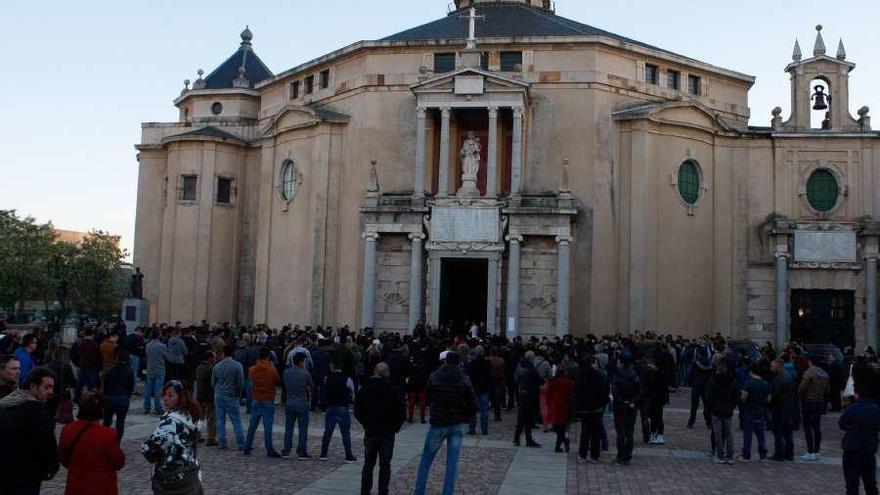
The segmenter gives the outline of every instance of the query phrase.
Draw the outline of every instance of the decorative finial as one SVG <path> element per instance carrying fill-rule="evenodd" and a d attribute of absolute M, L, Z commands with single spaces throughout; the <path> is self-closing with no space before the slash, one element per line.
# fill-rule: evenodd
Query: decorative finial
<path fill-rule="evenodd" d="M 796 39 L 793 51 L 792 58 L 794 62 L 799 62 L 802 58 L 802 53 L 801 48 L 799 44 L 799 41 Z"/>
<path fill-rule="evenodd" d="M 821 24 L 816 26 L 817 35 L 813 51 L 813 56 L 820 56 L 826 54 L 826 49 L 823 38 L 821 34 L 823 27 Z"/>
<path fill-rule="evenodd" d="M 857 112 L 860 117 L 858 121 L 863 131 L 870 131 L 871 129 L 870 116 L 868 115 L 870 111 L 869 107 L 863 105 Z"/>
<path fill-rule="evenodd" d="M 189 90 L 190 80 L 188 79 L 186 79 L 182 82 L 184 83 L 184 87 L 181 91 L 181 95 L 182 95 L 188 92 L 190 89 Z"/>
<path fill-rule="evenodd" d="M 197 70 L 197 75 L 198 75 L 197 79 L 193 83 L 192 89 L 197 90 L 204 89 L 206 85 L 205 81 L 202 77 L 204 73 L 204 72 L 201 68 Z"/>
<path fill-rule="evenodd" d="M 246 29 L 242 31 L 240 35 L 242 41 L 242 45 L 250 45 L 253 38 L 253 33 L 249 30 L 249 26 L 246 25 Z"/>
<path fill-rule="evenodd" d="M 772 109 L 771 113 L 772 117 L 771 122 L 771 128 L 774 130 L 782 130 L 782 116 L 781 118 L 782 108 L 778 106 Z"/>
<path fill-rule="evenodd" d="M 842 39 L 840 39 L 838 47 L 836 57 L 837 59 L 842 61 L 846 60 L 846 53 Z"/>
<path fill-rule="evenodd" d="M 238 76 L 233 81 L 233 87 L 249 88 L 250 84 L 249 80 L 245 76 L 246 69 L 243 65 L 238 68 Z"/>

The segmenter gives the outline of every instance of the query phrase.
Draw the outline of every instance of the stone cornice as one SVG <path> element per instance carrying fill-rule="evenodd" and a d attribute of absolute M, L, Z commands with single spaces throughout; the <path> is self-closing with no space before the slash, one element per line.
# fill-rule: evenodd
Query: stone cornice
<path fill-rule="evenodd" d="M 205 96 L 246 96 L 259 98 L 261 95 L 260 91 L 246 88 L 227 88 L 225 89 L 212 89 L 190 90 L 186 91 L 178 97 L 173 100 L 174 105 L 178 106 L 190 97 Z"/>

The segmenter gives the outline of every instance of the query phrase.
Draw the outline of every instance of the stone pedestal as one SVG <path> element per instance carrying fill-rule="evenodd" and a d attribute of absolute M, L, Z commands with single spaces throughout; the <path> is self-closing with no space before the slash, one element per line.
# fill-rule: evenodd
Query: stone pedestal
<path fill-rule="evenodd" d="M 138 326 L 144 326 L 149 324 L 149 302 L 144 299 L 139 299 L 125 298 L 122 303 L 123 320 L 128 334 L 133 333 Z"/>

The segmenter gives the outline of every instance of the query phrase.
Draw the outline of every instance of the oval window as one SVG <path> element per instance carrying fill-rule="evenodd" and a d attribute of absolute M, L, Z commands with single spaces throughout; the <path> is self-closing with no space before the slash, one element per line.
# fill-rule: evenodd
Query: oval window
<path fill-rule="evenodd" d="M 695 204 L 699 198 L 700 190 L 700 174 L 697 165 L 691 161 L 686 161 L 679 166 L 677 183 L 679 193 L 683 201 L 690 205 Z"/>
<path fill-rule="evenodd" d="M 294 195 L 296 182 L 296 171 L 294 162 L 288 160 L 283 163 L 281 171 L 279 192 L 281 197 L 284 201 L 291 201 Z"/>
<path fill-rule="evenodd" d="M 827 212 L 833 209 L 837 205 L 839 194 L 839 187 L 835 176 L 828 169 L 816 169 L 810 176 L 807 182 L 806 192 L 808 201 L 812 208 L 820 212 Z"/>
<path fill-rule="evenodd" d="M 219 115 L 223 112 L 223 107 L 221 103 L 219 102 L 214 102 L 211 107 L 211 111 L 213 115 Z"/>

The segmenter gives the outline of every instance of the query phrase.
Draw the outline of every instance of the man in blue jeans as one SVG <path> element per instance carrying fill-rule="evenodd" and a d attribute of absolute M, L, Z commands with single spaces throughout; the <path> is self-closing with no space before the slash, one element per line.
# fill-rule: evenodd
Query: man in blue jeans
<path fill-rule="evenodd" d="M 295 353 L 292 357 L 293 366 L 285 370 L 283 377 L 284 386 L 286 393 L 284 443 L 282 453 L 282 458 L 289 459 L 292 448 L 292 439 L 295 422 L 299 430 L 298 435 L 297 456 L 300 461 L 310 459 L 307 449 L 307 445 L 311 392 L 313 385 L 311 374 L 305 368 L 307 355 L 303 353 Z"/>
<path fill-rule="evenodd" d="M 328 448 L 337 423 L 339 425 L 345 454 L 345 462 L 349 463 L 356 462 L 357 458 L 352 454 L 350 429 L 351 423 L 351 417 L 349 407 L 353 403 L 354 391 L 354 384 L 351 378 L 341 372 L 341 365 L 334 360 L 330 364 L 330 374 L 326 380 L 326 398 L 327 406 L 320 458 L 323 461 L 328 459 Z"/>
<path fill-rule="evenodd" d="M 820 453 L 821 439 L 821 418 L 825 411 L 825 398 L 830 392 L 830 380 L 828 374 L 817 365 L 821 357 L 811 357 L 808 362 L 809 366 L 804 373 L 798 389 L 798 395 L 801 400 L 803 417 L 802 422 L 807 448 L 807 453 L 799 458 L 804 461 L 818 461 L 821 457 Z"/>
<path fill-rule="evenodd" d="M 245 438 L 241 421 L 239 399 L 243 391 L 244 375 L 242 366 L 231 357 L 233 350 L 232 345 L 228 345 L 222 350 L 222 355 L 217 358 L 221 360 L 214 366 L 211 381 L 214 391 L 214 402 L 216 413 L 216 420 L 217 438 L 220 449 L 227 449 L 226 434 L 226 416 L 228 415 L 232 424 L 238 447 L 243 450 L 245 443 Z"/>
<path fill-rule="evenodd" d="M 258 349 L 258 358 L 256 364 L 249 369 L 249 374 L 253 389 L 253 400 L 251 413 L 244 451 L 245 457 L 250 455 L 256 431 L 258 425 L 262 420 L 264 432 L 264 445 L 267 457 L 272 458 L 282 458 L 273 447 L 272 434 L 275 411 L 275 399 L 277 386 L 280 382 L 277 370 L 270 360 L 271 351 L 264 346 Z"/>
<path fill-rule="evenodd" d="M 743 385 L 741 392 L 742 403 L 741 414 L 743 418 L 743 450 L 738 460 L 746 462 L 750 461 L 751 453 L 752 432 L 754 432 L 758 440 L 758 452 L 761 460 L 766 459 L 767 455 L 765 436 L 765 423 L 764 408 L 770 401 L 770 384 L 761 378 L 761 368 L 759 364 L 753 364 L 750 369 L 750 377 Z"/>
<path fill-rule="evenodd" d="M 413 495 L 424 495 L 430 469 L 436 455 L 445 439 L 447 445 L 446 471 L 442 495 L 453 495 L 462 440 L 464 435 L 464 423 L 468 421 L 471 415 L 477 408 L 475 395 L 469 379 L 461 369 L 459 355 L 455 352 L 444 351 L 440 358 L 446 363 L 430 375 L 427 387 L 427 398 L 430 408 L 430 426 L 426 436 L 419 466 L 415 488 Z"/>
<path fill-rule="evenodd" d="M 149 415 L 150 411 L 150 400 L 152 396 L 155 411 L 157 415 L 162 413 L 161 398 L 161 392 L 164 382 L 166 371 L 166 363 L 183 364 L 183 357 L 171 352 L 161 338 L 158 330 L 151 335 L 151 339 L 148 343 L 145 350 L 146 360 L 146 373 L 147 373 L 143 397 L 144 413 Z"/>

